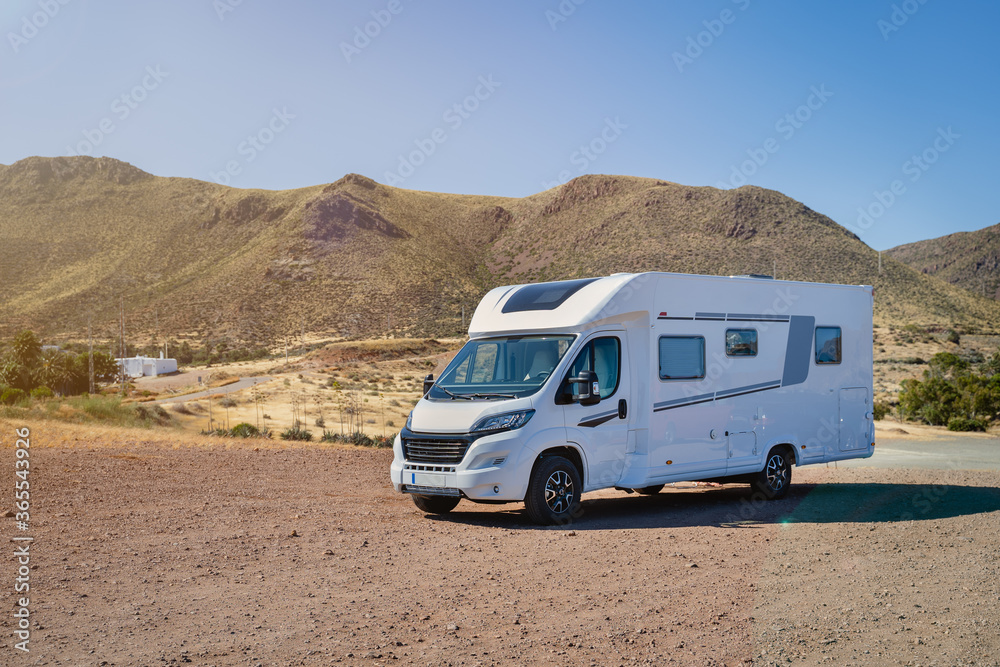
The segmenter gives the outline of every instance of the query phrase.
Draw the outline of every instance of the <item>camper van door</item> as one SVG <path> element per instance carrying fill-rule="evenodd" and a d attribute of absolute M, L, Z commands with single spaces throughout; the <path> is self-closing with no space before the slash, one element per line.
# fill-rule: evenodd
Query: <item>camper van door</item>
<path fill-rule="evenodd" d="M 597 376 L 601 401 L 592 405 L 582 405 L 578 402 L 569 402 L 562 405 L 569 441 L 578 445 L 584 451 L 586 470 L 584 486 L 589 489 L 614 486 L 624 473 L 631 406 L 628 354 L 624 332 L 601 332 L 589 337 L 570 365 L 566 378 L 576 377 L 583 371 L 594 371 Z M 572 391 L 572 385 L 564 380 L 562 390 L 567 397 Z"/>

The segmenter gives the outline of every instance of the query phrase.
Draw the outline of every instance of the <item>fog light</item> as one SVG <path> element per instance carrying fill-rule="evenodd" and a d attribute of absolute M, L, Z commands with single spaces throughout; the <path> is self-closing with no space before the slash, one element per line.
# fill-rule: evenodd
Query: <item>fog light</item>
<path fill-rule="evenodd" d="M 493 488 L 493 490 L 495 494 L 499 494 L 500 490 L 500 489 L 499 485 L 495 485 Z"/>

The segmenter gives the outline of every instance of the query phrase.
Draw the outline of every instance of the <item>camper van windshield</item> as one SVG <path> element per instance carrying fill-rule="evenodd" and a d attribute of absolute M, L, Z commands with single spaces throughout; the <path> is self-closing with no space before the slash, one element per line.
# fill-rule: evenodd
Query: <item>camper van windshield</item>
<path fill-rule="evenodd" d="M 552 373 L 572 343 L 574 335 L 555 336 L 527 336 L 490 338 L 469 341 L 459 352 L 442 374 L 427 396 L 432 399 L 451 400 L 463 400 L 514 398 L 530 395 L 539 390 Z"/>

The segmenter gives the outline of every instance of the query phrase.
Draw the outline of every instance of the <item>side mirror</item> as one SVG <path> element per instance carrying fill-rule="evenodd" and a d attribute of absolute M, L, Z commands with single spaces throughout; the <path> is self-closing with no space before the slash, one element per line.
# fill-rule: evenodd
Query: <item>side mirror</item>
<path fill-rule="evenodd" d="M 426 396 L 433 386 L 434 382 L 433 374 L 429 374 L 424 377 L 423 383 L 423 396 L 427 397 Z"/>
<path fill-rule="evenodd" d="M 594 405 L 600 402 L 600 389 L 597 374 L 593 371 L 589 370 L 585 370 L 575 377 L 568 378 L 567 382 L 572 388 L 572 400 L 579 403 L 584 406 Z"/>

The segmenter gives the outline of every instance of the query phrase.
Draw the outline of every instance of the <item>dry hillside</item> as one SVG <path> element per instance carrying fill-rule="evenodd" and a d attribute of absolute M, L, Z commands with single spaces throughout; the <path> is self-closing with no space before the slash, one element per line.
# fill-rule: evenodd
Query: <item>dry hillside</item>
<path fill-rule="evenodd" d="M 977 294 L 1000 300 L 1000 223 L 974 232 L 963 232 L 900 246 L 886 251 L 889 255 L 923 273 L 935 276 Z"/>
<path fill-rule="evenodd" d="M 436 335 L 460 334 L 462 306 L 469 312 L 488 288 L 518 282 L 650 270 L 722 274 L 777 272 L 779 278 L 875 284 L 877 320 L 994 328 L 1000 321 L 1000 306 L 886 257 L 879 275 L 876 253 L 832 220 L 777 192 L 749 186 L 729 191 L 631 177 L 585 176 L 554 189 L 521 199 L 432 193 L 396 189 L 352 173 L 331 184 L 286 191 L 241 190 L 189 179 L 156 177 L 111 158 L 27 158 L 0 171 L 0 328 L 31 327 L 45 334 L 84 332 L 90 315 L 98 335 L 115 331 L 120 295 L 124 297 L 131 335 L 213 335 L 266 344 L 303 329 L 351 337 L 386 333 Z"/>

